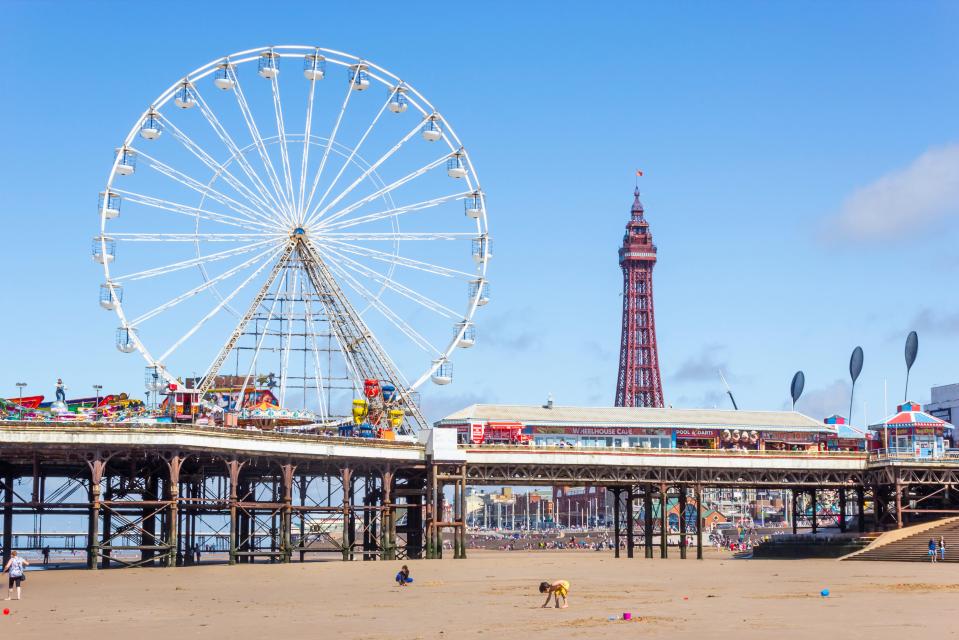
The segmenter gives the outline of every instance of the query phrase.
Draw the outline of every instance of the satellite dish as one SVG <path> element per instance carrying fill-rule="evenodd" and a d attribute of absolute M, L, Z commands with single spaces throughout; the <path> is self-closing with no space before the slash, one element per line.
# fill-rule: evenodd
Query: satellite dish
<path fill-rule="evenodd" d="M 795 410 L 795 404 L 801 396 L 803 391 L 805 382 L 804 374 L 800 369 L 794 376 L 791 383 L 791 392 L 793 407 Z"/>
<path fill-rule="evenodd" d="M 852 382 L 848 422 L 851 426 L 852 422 L 853 403 L 855 384 L 862 371 L 864 359 L 864 355 L 861 346 L 857 346 L 852 352 L 850 360 L 849 369 Z"/>
<path fill-rule="evenodd" d="M 908 401 L 908 393 L 909 373 L 916 359 L 918 351 L 918 337 L 916 331 L 911 331 L 907 337 L 905 348 L 905 358 L 907 369 L 905 392 L 904 401 Z"/>

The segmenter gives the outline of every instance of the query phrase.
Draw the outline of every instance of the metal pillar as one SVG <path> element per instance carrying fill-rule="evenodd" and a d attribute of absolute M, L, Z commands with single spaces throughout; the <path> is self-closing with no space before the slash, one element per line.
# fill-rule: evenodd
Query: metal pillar
<path fill-rule="evenodd" d="M 818 529 L 818 509 L 817 492 L 816 488 L 813 488 L 810 493 L 811 493 L 811 506 L 812 528 L 812 533 L 815 535 Z"/>
<path fill-rule="evenodd" d="M 895 486 L 895 494 L 896 516 L 896 527 L 900 529 L 903 527 L 902 506 L 902 499 L 903 487 L 898 477 L 897 476 Z"/>
<path fill-rule="evenodd" d="M 621 522 L 620 521 L 620 503 L 622 488 L 616 487 L 611 489 L 614 499 L 613 511 L 614 529 L 614 557 L 619 559 L 620 555 Z"/>
<path fill-rule="evenodd" d="M 229 506 L 230 524 L 229 547 L 229 564 L 236 564 L 238 560 L 238 546 L 240 531 L 237 508 L 239 475 L 244 464 L 236 460 L 232 460 L 226 463 L 229 477 Z"/>
<path fill-rule="evenodd" d="M 645 558 L 649 559 L 653 558 L 653 516 L 652 485 L 648 484 L 644 486 L 644 554 Z"/>
<path fill-rule="evenodd" d="M 342 485 L 343 489 L 342 508 L 342 561 L 348 561 L 352 559 L 352 545 L 354 534 L 353 527 L 351 527 L 352 519 L 352 470 L 348 467 L 344 467 L 342 471 Z"/>
<path fill-rule="evenodd" d="M 699 561 L 703 559 L 702 532 L 703 526 L 703 522 L 701 506 L 702 502 L 702 488 L 700 485 L 696 485 L 695 489 L 696 511 L 696 519 L 697 523 L 696 536 L 696 544 L 697 546 L 696 557 Z"/>
<path fill-rule="evenodd" d="M 386 560 L 395 560 L 395 523 L 393 518 L 394 514 L 392 503 L 393 498 L 392 494 L 393 476 L 393 472 L 388 466 L 382 473 L 382 482 L 381 527 L 380 532 L 381 540 L 380 544 L 381 550 L 381 559 Z"/>
<path fill-rule="evenodd" d="M 179 479 L 183 458 L 179 456 L 174 456 L 167 462 L 169 473 L 169 478 L 167 484 L 167 499 L 170 505 L 167 515 L 168 532 L 167 533 L 169 550 L 164 563 L 168 567 L 176 567 L 177 553 L 179 546 L 178 536 L 179 518 Z"/>
<path fill-rule="evenodd" d="M 865 515 L 865 491 L 864 487 L 860 486 L 856 488 L 857 498 L 858 528 L 860 533 L 864 533 L 866 530 Z"/>
<path fill-rule="evenodd" d="M 88 520 L 87 555 L 87 568 L 93 570 L 98 569 L 100 548 L 98 533 L 98 529 L 101 505 L 100 504 L 100 495 L 101 489 L 100 485 L 108 459 L 103 459 L 98 455 L 93 459 L 87 461 L 90 472 L 90 479 L 89 496 L 90 504 Z"/>
<path fill-rule="evenodd" d="M 298 546 L 300 550 L 299 553 L 299 560 L 301 563 L 305 561 L 305 533 L 306 535 L 305 523 L 306 517 L 301 513 L 299 520 L 299 541 Z M 299 481 L 299 498 L 300 506 L 306 506 L 307 490 L 307 481 L 306 476 L 300 476 Z"/>
<path fill-rule="evenodd" d="M 667 546 L 668 540 L 668 527 L 667 504 L 667 486 L 664 484 L 660 484 L 660 525 L 661 529 L 660 534 L 660 557 L 665 560 L 668 556 Z"/>
<path fill-rule="evenodd" d="M 792 531 L 794 535 L 798 533 L 798 500 L 797 491 L 793 489 L 789 491 L 791 495 L 792 513 Z"/>
<path fill-rule="evenodd" d="M 686 544 L 687 540 L 686 529 L 686 509 L 687 495 L 685 487 L 680 487 L 679 492 L 679 532 L 680 554 L 680 559 L 686 559 Z"/>
<path fill-rule="evenodd" d="M 11 557 L 13 534 L 13 525 L 14 475 L 9 472 L 5 475 L 4 484 L 4 515 L 3 538 L 3 565 L 4 567 Z"/>
<path fill-rule="evenodd" d="M 291 463 L 281 464 L 281 477 L 282 509 L 280 515 L 280 544 L 281 562 L 289 564 L 292 560 L 292 492 L 296 467 Z"/>
<path fill-rule="evenodd" d="M 838 527 L 841 532 L 845 532 L 847 527 L 846 511 L 847 507 L 846 490 L 844 486 L 838 489 L 839 513 L 839 518 Z"/>
<path fill-rule="evenodd" d="M 101 547 L 110 546 L 110 537 L 112 534 L 112 509 L 106 509 L 103 514 L 103 528 L 101 542 Z M 108 503 L 114 499 L 114 494 L 110 474 L 104 474 L 105 486 L 105 492 L 104 497 Z M 102 562 L 102 568 L 110 568 L 112 550 L 108 549 L 103 553 Z"/>
<path fill-rule="evenodd" d="M 632 484 L 626 490 L 627 503 L 626 506 L 627 530 L 626 534 L 627 538 L 626 542 L 627 546 L 627 558 L 634 558 L 634 497 Z"/>

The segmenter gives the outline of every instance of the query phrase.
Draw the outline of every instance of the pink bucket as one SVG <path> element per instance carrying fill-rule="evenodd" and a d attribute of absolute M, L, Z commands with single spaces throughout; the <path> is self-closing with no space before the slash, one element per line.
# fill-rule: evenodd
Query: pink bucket
<path fill-rule="evenodd" d="M 631 613 L 627 612 L 624 612 L 623 615 L 623 620 L 629 621 L 630 619 L 631 621 Z"/>

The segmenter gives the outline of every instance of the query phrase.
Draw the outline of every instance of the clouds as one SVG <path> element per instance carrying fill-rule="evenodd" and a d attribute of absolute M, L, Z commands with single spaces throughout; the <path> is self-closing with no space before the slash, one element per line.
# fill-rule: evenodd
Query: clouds
<path fill-rule="evenodd" d="M 514 352 L 518 352 L 538 349 L 541 345 L 541 332 L 534 329 L 528 318 L 532 315 L 531 310 L 527 309 L 512 309 L 504 313 L 492 315 L 484 319 L 482 338 L 484 345 Z"/>
<path fill-rule="evenodd" d="M 870 184 L 856 190 L 846 198 L 838 215 L 828 221 L 828 231 L 831 237 L 857 241 L 866 241 L 890 239 L 917 227 L 930 224 L 938 219 L 959 214 L 959 143 L 927 150 L 905 168 L 886 174 Z"/>
<path fill-rule="evenodd" d="M 911 323 L 910 328 L 916 330 L 920 335 L 928 333 L 929 334 L 945 336 L 954 336 L 959 335 L 959 313 L 955 312 L 951 313 L 946 313 L 928 308 L 921 308 Z"/>
<path fill-rule="evenodd" d="M 719 344 L 706 344 L 699 353 L 685 360 L 670 377 L 673 382 L 701 382 L 705 381 L 718 382 L 718 371 L 722 370 L 729 378 L 729 368 L 727 360 L 718 356 L 726 348 Z"/>
<path fill-rule="evenodd" d="M 796 410 L 815 419 L 823 419 L 833 414 L 846 415 L 849 411 L 849 403 L 851 386 L 849 381 L 838 379 L 825 386 L 806 391 L 797 404 Z M 861 422 L 861 415 L 857 418 Z"/>

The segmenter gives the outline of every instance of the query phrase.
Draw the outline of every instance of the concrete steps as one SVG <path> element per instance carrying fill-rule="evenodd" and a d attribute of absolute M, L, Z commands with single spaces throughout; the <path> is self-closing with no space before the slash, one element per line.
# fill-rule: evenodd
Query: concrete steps
<path fill-rule="evenodd" d="M 928 544 L 930 537 L 938 541 L 941 535 L 945 540 L 946 557 L 945 562 L 959 563 L 959 516 L 889 532 L 880 536 L 865 549 L 845 556 L 841 560 L 868 561 L 929 562 Z"/>

